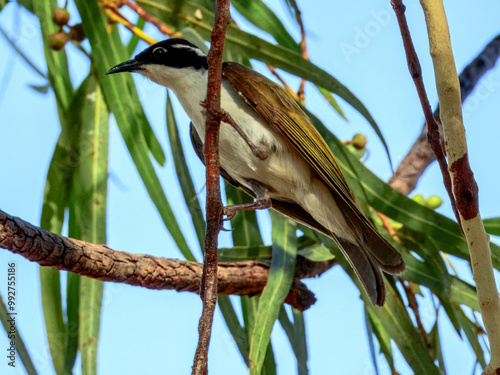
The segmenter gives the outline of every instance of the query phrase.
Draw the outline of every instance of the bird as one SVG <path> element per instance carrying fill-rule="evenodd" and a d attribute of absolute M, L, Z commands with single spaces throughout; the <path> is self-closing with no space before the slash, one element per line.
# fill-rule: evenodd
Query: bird
<path fill-rule="evenodd" d="M 234 62 L 224 62 L 222 68 L 221 109 L 230 116 L 221 122 L 219 140 L 219 151 L 221 174 L 227 181 L 255 198 L 255 202 L 228 207 L 225 212 L 230 220 L 238 210 L 246 210 L 271 208 L 333 239 L 355 272 L 373 305 L 384 306 L 386 291 L 382 271 L 397 276 L 405 271 L 405 263 L 400 253 L 379 233 L 371 222 L 360 210 L 329 147 L 301 108 L 286 90 L 260 73 Z M 208 69 L 207 56 L 194 44 L 179 38 L 170 38 L 151 45 L 131 59 L 113 67 L 106 74 L 135 72 L 173 91 L 191 121 L 190 135 L 198 157 L 204 162 L 203 143 L 205 139 L 205 109 L 203 105 L 207 95 Z"/>

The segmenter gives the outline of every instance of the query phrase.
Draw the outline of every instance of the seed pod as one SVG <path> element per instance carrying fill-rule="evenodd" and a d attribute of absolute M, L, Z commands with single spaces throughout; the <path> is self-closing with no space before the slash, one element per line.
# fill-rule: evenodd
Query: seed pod
<path fill-rule="evenodd" d="M 439 196 L 433 195 L 427 199 L 426 204 L 428 207 L 434 210 L 438 208 L 442 205 L 443 201 Z"/>
<path fill-rule="evenodd" d="M 365 148 L 367 143 L 367 139 L 366 138 L 363 134 L 358 133 L 353 136 L 351 143 L 356 149 L 361 150 Z"/>
<path fill-rule="evenodd" d="M 425 205 L 425 201 L 423 196 L 420 194 L 418 194 L 412 197 L 412 199 L 416 202 L 422 205 Z"/>
<path fill-rule="evenodd" d="M 57 32 L 49 35 L 49 44 L 51 49 L 58 51 L 64 48 L 65 44 L 68 42 L 69 38 L 64 32 Z"/>
<path fill-rule="evenodd" d="M 70 18 L 70 15 L 66 8 L 58 8 L 53 12 L 52 17 L 52 19 L 55 24 L 62 27 L 68 23 Z"/>
<path fill-rule="evenodd" d="M 72 26 L 70 28 L 70 39 L 76 42 L 82 42 L 85 38 L 85 36 L 81 22 Z"/>

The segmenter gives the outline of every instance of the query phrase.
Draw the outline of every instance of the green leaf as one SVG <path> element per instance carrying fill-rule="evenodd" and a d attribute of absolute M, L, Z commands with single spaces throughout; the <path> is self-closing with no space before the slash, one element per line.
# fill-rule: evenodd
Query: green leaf
<path fill-rule="evenodd" d="M 313 245 L 315 246 L 308 247 L 304 249 L 299 251 L 298 254 L 313 262 L 321 262 L 331 260 L 335 258 L 331 253 L 328 248 L 322 245 Z"/>
<path fill-rule="evenodd" d="M 275 39 L 277 43 L 281 45 L 297 52 L 297 53 L 301 53 L 300 47 L 286 29 L 283 25 L 281 21 L 269 7 L 260 0 L 233 0 L 231 3 L 237 11 L 251 23 L 258 28 L 268 33 Z"/>
<path fill-rule="evenodd" d="M 138 35 L 133 33 L 127 45 L 127 53 L 129 57 L 130 58 L 133 54 L 138 44 L 140 39 Z M 137 21 L 137 24 L 135 25 L 138 29 L 143 30 L 144 26 L 145 26 L 146 22 L 143 17 L 139 17 Z"/>
<path fill-rule="evenodd" d="M 498 217 L 494 218 L 484 219 L 483 221 L 486 232 L 493 235 L 500 236 L 500 217 Z"/>
<path fill-rule="evenodd" d="M 417 374 L 440 374 L 440 373 L 429 353 L 429 352 L 420 335 L 415 328 L 407 311 L 390 283 L 386 283 L 387 291 L 387 299 L 385 305 L 381 308 L 372 306 L 366 298 L 365 304 L 378 318 L 388 334 L 396 344 L 413 371 Z"/>
<path fill-rule="evenodd" d="M 412 321 L 397 291 L 390 282 L 385 281 L 386 291 L 386 301 L 383 307 L 373 306 L 370 301 L 359 280 L 345 258 L 341 254 L 336 246 L 331 246 L 333 240 L 323 235 L 318 235 L 331 250 L 344 270 L 358 287 L 374 328 L 378 323 L 384 329 L 379 331 L 386 333 L 396 344 L 409 365 L 416 374 L 431 374 L 440 375 L 439 369 L 435 365 L 426 346 L 417 330 L 413 325 Z M 372 315 L 376 320 L 371 317 Z"/>
<path fill-rule="evenodd" d="M 231 248 L 222 248 L 218 249 L 218 258 L 220 262 L 231 262 L 251 260 L 267 260 L 271 258 L 272 254 L 272 246 L 258 245 L 260 246 L 235 246 Z"/>
<path fill-rule="evenodd" d="M 323 96 L 328 103 L 343 119 L 347 121 L 347 119 L 341 108 L 335 98 L 332 94 L 332 93 L 319 86 L 315 85 L 315 86 L 318 90 Z"/>
<path fill-rule="evenodd" d="M 384 356 L 392 372 L 395 373 L 395 370 L 393 354 L 391 346 L 391 338 L 384 327 L 380 319 L 374 314 L 373 309 L 368 309 L 365 305 L 365 320 L 366 322 L 368 339 L 370 343 L 370 347 L 374 368 L 378 374 L 377 360 L 374 353 L 373 342 L 374 336 L 378 342 L 380 347 L 380 351 Z"/>
<path fill-rule="evenodd" d="M 75 273 L 67 272 L 66 306 L 67 326 L 67 341 L 64 364 L 63 374 L 68 375 L 72 374 L 72 370 L 74 366 L 78 353 L 79 321 L 79 316 L 80 298 L 79 294 L 80 286 L 80 275 Z"/>
<path fill-rule="evenodd" d="M 40 267 L 41 296 L 43 313 L 45 321 L 45 325 L 51 358 L 56 374 L 63 374 L 65 358 L 65 352 L 67 341 L 67 328 L 64 322 L 62 306 L 60 279 L 60 272 L 55 269 L 47 267 Z"/>
<path fill-rule="evenodd" d="M 2 296 L 0 294 L 0 320 L 5 331 L 7 335 L 8 341 L 7 352 L 5 361 L 9 363 L 8 357 L 10 354 L 10 342 L 15 341 L 15 349 L 18 354 L 21 361 L 28 375 L 36 375 L 37 373 L 28 351 L 21 336 L 19 324 L 16 320 L 16 315 L 11 315 L 8 309 L 3 300 Z M 11 325 L 11 321 L 15 321 L 13 325 Z M 7 366 L 6 362 L 2 366 Z M 11 331 L 13 327 L 14 331 Z"/>
<path fill-rule="evenodd" d="M 60 107 L 61 103 L 57 101 L 61 126 L 61 132 L 57 141 L 48 171 L 45 185 L 42 212 L 40 221 L 42 228 L 55 233 L 61 233 L 64 220 L 65 209 L 68 207 L 74 171 L 77 165 L 79 132 L 81 123 L 78 119 L 78 114 L 71 110 L 77 108 L 83 100 L 85 92 L 86 83 L 85 81 L 71 98 L 67 113 Z M 73 356 L 74 346 L 72 342 L 74 337 L 68 337 L 68 327 L 64 322 L 60 285 L 60 274 L 58 270 L 46 267 L 40 267 L 40 277 L 42 304 L 49 347 L 54 367 L 57 374 L 65 374 Z M 53 86 L 54 91 L 62 89 L 61 85 Z"/>
<path fill-rule="evenodd" d="M 434 325 L 429 334 L 429 337 L 431 341 L 432 349 L 434 360 L 438 362 L 441 371 L 443 375 L 446 375 L 446 371 L 443 356 L 441 341 L 438 327 L 438 323 L 437 319 Z"/>
<path fill-rule="evenodd" d="M 181 142 L 175 118 L 171 101 L 168 93 L 167 93 L 166 116 L 167 129 L 169 142 L 176 173 L 186 205 L 189 211 L 202 253 L 204 252 L 205 230 L 205 222 L 197 193 L 190 175 L 186 160 L 184 151 Z"/>
<path fill-rule="evenodd" d="M 484 333 L 480 327 L 479 327 L 467 317 L 462 310 L 458 317 L 457 317 L 470 345 L 474 352 L 477 360 L 481 365 L 483 369 L 486 367 L 486 364 L 484 352 L 479 341 L 479 337 L 480 332 Z"/>
<path fill-rule="evenodd" d="M 73 96 L 73 89 L 69 74 L 67 57 L 64 50 L 56 51 L 49 48 L 49 35 L 55 32 L 59 31 L 59 26 L 55 25 L 52 20 L 52 14 L 57 7 L 57 0 L 33 0 L 33 9 L 40 22 L 44 47 L 45 59 L 48 70 L 48 79 L 54 91 L 58 108 L 61 112 L 65 113 L 68 109 Z"/>
<path fill-rule="evenodd" d="M 274 323 L 278 317 L 280 308 L 290 290 L 293 279 L 295 262 L 297 251 L 296 224 L 290 220 L 274 212 L 271 212 L 273 225 L 272 229 L 273 249 L 273 254 L 268 282 L 262 293 L 259 303 L 256 317 L 250 344 L 250 374 L 260 374 L 269 342 Z"/>
<path fill-rule="evenodd" d="M 255 211 L 239 211 L 237 215 L 231 221 L 233 245 L 236 246 L 259 246 L 263 244 L 262 238 L 260 234 L 259 228 Z M 225 188 L 227 200 L 227 204 L 230 205 L 240 204 L 252 202 L 252 198 L 242 191 L 225 182 Z"/>
<path fill-rule="evenodd" d="M 285 332 L 290 343 L 295 356 L 297 360 L 297 371 L 299 375 L 304 375 L 308 374 L 308 369 L 307 365 L 308 355 L 305 327 L 303 312 L 292 308 L 293 319 L 293 323 L 290 321 L 284 304 L 282 304 L 280 308 L 278 319 L 282 327 Z"/>
<path fill-rule="evenodd" d="M 75 172 L 71 205 L 75 211 L 74 219 L 72 224 L 78 226 L 80 230 L 80 239 L 93 243 L 106 243 L 106 217 L 108 162 L 109 113 L 101 90 L 94 76 L 90 74 L 84 100 L 80 108 L 74 108 L 72 112 L 81 114 L 81 124 L 78 167 Z M 80 281 L 79 326 L 79 345 L 81 352 L 82 374 L 97 374 L 97 354 L 99 338 L 100 317 L 103 289 L 104 285 L 101 281 L 83 277 Z"/>
<path fill-rule="evenodd" d="M 231 222 L 233 243 L 236 249 L 241 248 L 243 253 L 245 249 L 258 248 L 262 249 L 264 248 L 258 225 L 255 211 L 240 211 Z M 256 313 L 260 297 L 255 297 L 241 296 L 240 300 L 243 316 L 243 320 L 244 324 L 243 329 L 247 342 L 245 351 L 239 350 L 247 364 L 248 362 L 248 350 L 255 321 Z M 238 204 L 251 202 L 252 198 L 238 189 L 225 182 L 225 189 L 228 205 Z M 263 374 L 271 375 L 276 373 L 276 366 L 272 346 L 273 345 L 269 345 L 264 362 Z M 238 327 L 241 327 L 238 322 L 238 326 L 232 326 L 230 322 L 225 321 L 237 344 L 239 339 L 239 332 Z M 230 252 L 232 257 L 238 254 L 238 250 Z M 224 257 L 224 249 L 221 257 Z M 253 250 L 247 250 L 251 253 Z M 236 330 L 237 336 L 234 333 Z"/>
<path fill-rule="evenodd" d="M 244 328 L 240 324 L 237 316 L 229 296 L 225 295 L 218 295 L 218 304 L 221 311 L 224 319 L 229 330 L 247 367 L 249 364 L 248 360 L 249 350 L 248 341 L 245 334 Z"/>
<path fill-rule="evenodd" d="M 96 1 L 77 0 L 76 4 L 81 16 L 84 30 L 92 47 L 92 53 L 106 102 L 114 114 L 123 138 L 141 178 L 166 227 L 180 251 L 187 260 L 195 261 L 195 258 L 189 248 L 170 206 L 149 156 L 149 150 L 156 150 L 146 140 L 151 140 L 154 133 L 150 132 L 151 138 L 145 133 L 145 124 L 149 125 L 142 109 L 136 92 L 128 90 L 132 85 L 132 76 L 125 74 L 118 74 L 104 78 L 105 73 L 116 64 L 124 61 L 127 57 L 126 47 L 122 44 L 116 26 L 109 35 L 106 30 L 107 21 L 103 16 Z"/>
<path fill-rule="evenodd" d="M 381 212 L 395 221 L 402 223 L 409 228 L 417 232 L 423 233 L 434 240 L 440 250 L 466 260 L 470 259 L 467 243 L 462 235 L 456 222 L 416 202 L 393 189 L 379 178 L 350 153 L 334 135 L 311 113 L 307 111 L 309 117 L 329 146 L 342 170 L 350 188 L 357 197 L 366 202 L 376 210 Z M 500 270 L 500 247 L 491 243 L 493 266 Z"/>

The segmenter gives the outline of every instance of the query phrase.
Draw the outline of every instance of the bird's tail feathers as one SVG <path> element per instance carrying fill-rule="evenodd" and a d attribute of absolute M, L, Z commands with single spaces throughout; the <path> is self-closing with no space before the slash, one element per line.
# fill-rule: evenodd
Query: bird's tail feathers
<path fill-rule="evenodd" d="M 351 242 L 331 234 L 332 237 L 339 247 L 360 280 L 369 298 L 374 305 L 382 306 L 385 301 L 385 287 L 383 275 L 376 260 L 372 258 L 371 252 L 363 246 Z"/>

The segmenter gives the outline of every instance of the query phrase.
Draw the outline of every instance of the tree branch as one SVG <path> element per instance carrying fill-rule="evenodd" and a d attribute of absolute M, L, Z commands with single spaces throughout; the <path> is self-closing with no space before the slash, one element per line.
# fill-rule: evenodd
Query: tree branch
<path fill-rule="evenodd" d="M 391 187 L 408 196 L 415 188 L 421 176 L 427 168 L 436 158 L 430 146 L 427 141 L 427 136 L 428 128 L 425 122 L 421 133 L 399 165 L 394 174 L 391 178 L 388 183 Z M 500 34 L 490 41 L 487 45 L 470 64 L 465 67 L 459 76 L 462 104 L 472 92 L 479 81 L 486 73 L 486 72 L 494 67 L 500 55 Z M 439 118 L 439 105 L 434 113 L 435 119 Z"/>
<path fill-rule="evenodd" d="M 396 15 L 400 29 L 404 45 L 409 70 L 415 84 L 428 127 L 428 131 L 427 135 L 430 146 L 438 162 L 442 173 L 444 185 L 448 193 L 453 211 L 461 228 L 461 221 L 458 213 L 454 196 L 452 190 L 452 184 L 445 155 L 440 140 L 439 127 L 435 119 L 430 106 L 423 82 L 421 71 L 421 67 L 411 38 L 407 22 L 404 14 L 405 8 L 401 0 L 390 0 Z"/>
<path fill-rule="evenodd" d="M 489 237 L 486 233 L 479 213 L 478 188 L 469 164 L 465 130 L 462 119 L 462 110 L 460 96 L 460 87 L 455 67 L 446 15 L 442 0 L 420 0 L 423 8 L 429 36 L 430 53 L 433 61 L 437 90 L 441 106 L 441 117 L 444 133 L 444 141 L 450 166 L 449 173 L 452 179 L 453 191 L 462 224 L 462 229 L 469 247 L 474 280 L 476 285 L 478 300 L 484 324 L 490 343 L 491 357 L 490 362 L 482 374 L 491 375 L 500 373 L 500 300 L 495 281 L 490 250 Z"/>
<path fill-rule="evenodd" d="M 116 251 L 104 245 L 98 245 L 66 237 L 44 230 L 18 218 L 12 216 L 0 210 L 0 247 L 8 250 L 38 264 L 76 273 L 85 276 L 103 281 L 120 283 L 158 290 L 175 290 L 179 292 L 191 292 L 198 293 L 203 267 L 201 263 Z M 220 294 L 235 295 L 247 295 L 251 296 L 260 294 L 267 283 L 269 268 L 268 262 L 260 261 L 220 262 L 217 276 Z M 334 262 L 312 262 L 300 256 L 297 262 L 294 285 L 285 302 L 302 311 L 309 308 L 316 300 L 313 293 L 307 289 L 300 279 L 315 277 L 330 269 Z"/>
<path fill-rule="evenodd" d="M 206 188 L 207 192 L 206 201 L 206 218 L 207 226 L 205 242 L 205 252 L 203 272 L 200 288 L 200 293 L 203 303 L 203 311 L 199 323 L 199 339 L 192 371 L 192 375 L 202 375 L 207 373 L 208 352 L 214 311 L 217 300 L 217 238 L 222 225 L 222 205 L 220 192 L 219 129 L 222 116 L 221 105 L 222 54 L 225 41 L 226 28 L 230 22 L 230 15 L 229 10 L 230 0 L 217 0 L 214 25 L 211 36 L 211 45 L 208 57 L 208 79 L 207 96 L 204 107 L 206 108 L 206 131 L 205 144 L 206 166 Z"/>

